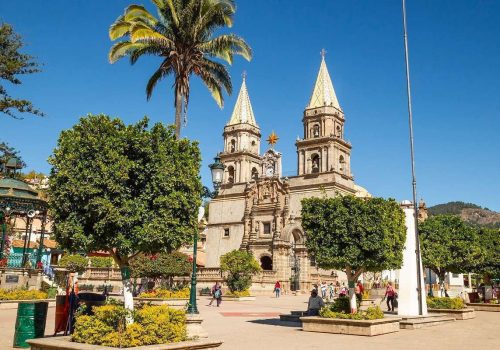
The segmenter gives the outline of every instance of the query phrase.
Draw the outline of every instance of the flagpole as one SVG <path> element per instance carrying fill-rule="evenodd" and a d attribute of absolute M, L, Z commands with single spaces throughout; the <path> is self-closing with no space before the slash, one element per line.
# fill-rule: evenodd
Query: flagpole
<path fill-rule="evenodd" d="M 418 209 L 417 198 L 416 181 L 415 170 L 414 147 L 413 119 L 412 114 L 412 105 L 411 92 L 410 75 L 407 28 L 406 9 L 406 0 L 402 0 L 403 29 L 404 31 L 404 42 L 405 56 L 406 74 L 407 96 L 409 129 L 410 143 L 411 170 L 412 178 L 413 201 L 415 220 L 415 247 L 417 270 L 417 287 L 418 297 L 419 315 L 423 315 L 421 272 L 421 268 L 420 243 L 418 229 Z"/>

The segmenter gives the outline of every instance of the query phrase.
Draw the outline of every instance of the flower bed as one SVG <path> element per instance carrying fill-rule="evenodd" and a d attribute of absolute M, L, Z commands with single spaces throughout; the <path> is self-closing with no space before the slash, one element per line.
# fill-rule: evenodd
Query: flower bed
<path fill-rule="evenodd" d="M 160 289 L 156 289 L 151 291 L 143 292 L 137 297 L 141 298 L 145 298 L 164 299 L 180 299 L 189 298 L 190 294 L 190 289 L 188 288 L 183 288 L 183 289 L 172 291 L 174 290 Z"/>
<path fill-rule="evenodd" d="M 357 320 L 369 320 L 384 319 L 384 314 L 379 306 L 372 307 L 368 307 L 367 310 L 360 310 L 356 313 L 346 313 L 342 311 L 341 312 L 337 312 L 333 310 L 328 306 L 327 306 L 320 310 L 320 316 L 324 318 L 346 319 Z"/>
<path fill-rule="evenodd" d="M 466 308 L 466 306 L 464 302 L 461 298 L 457 297 L 453 298 L 443 297 L 428 297 L 427 300 L 427 305 L 429 309 L 450 309 L 457 310 Z"/>
<path fill-rule="evenodd" d="M 186 317 L 184 311 L 171 309 L 164 305 L 159 306 L 149 305 L 145 305 L 137 309 L 133 314 L 134 323 L 126 324 L 126 318 L 130 316 L 126 309 L 121 305 L 107 305 L 93 308 L 94 315 L 81 315 L 77 317 L 73 334 L 71 339 L 73 342 L 122 348 L 147 345 L 162 344 L 181 342 L 187 340 L 186 325 Z"/>
<path fill-rule="evenodd" d="M 48 294 L 46 292 L 35 290 L 18 289 L 8 290 L 0 289 L 0 300 L 33 300 L 48 299 Z"/>
<path fill-rule="evenodd" d="M 229 292 L 225 293 L 225 296 L 234 297 L 247 297 L 251 295 L 249 290 L 245 290 L 243 291 L 227 291 Z"/>

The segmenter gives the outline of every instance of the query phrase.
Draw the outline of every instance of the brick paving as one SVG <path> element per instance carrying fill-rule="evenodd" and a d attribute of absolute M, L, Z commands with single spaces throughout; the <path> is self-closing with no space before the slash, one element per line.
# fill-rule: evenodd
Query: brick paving
<path fill-rule="evenodd" d="M 410 350 L 417 349 L 436 350 L 484 349 L 500 349 L 500 313 L 478 312 L 475 319 L 455 322 L 450 324 L 416 330 L 401 330 L 396 333 L 373 337 L 368 337 L 315 333 L 304 332 L 298 327 L 280 323 L 278 313 L 288 313 L 292 310 L 305 310 L 307 303 L 307 295 L 283 296 L 278 299 L 267 296 L 259 296 L 256 301 L 236 302 L 223 302 L 220 308 L 207 306 L 209 299 L 200 296 L 199 305 L 200 314 L 204 319 L 204 327 L 212 338 L 224 340 L 221 350 L 228 349 L 249 350 L 284 349 L 288 350 L 299 349 L 351 349 L 376 350 L 399 349 Z M 16 310 L 0 310 L 0 349 L 12 349 Z M 55 308 L 49 308 L 46 332 L 48 336 L 53 332 Z"/>

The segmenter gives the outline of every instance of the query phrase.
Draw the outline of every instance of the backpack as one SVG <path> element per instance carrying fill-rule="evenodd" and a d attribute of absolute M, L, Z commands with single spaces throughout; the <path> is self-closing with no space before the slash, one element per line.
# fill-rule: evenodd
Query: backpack
<path fill-rule="evenodd" d="M 219 289 L 217 289 L 214 294 L 214 297 L 217 299 L 221 297 L 221 290 Z"/>

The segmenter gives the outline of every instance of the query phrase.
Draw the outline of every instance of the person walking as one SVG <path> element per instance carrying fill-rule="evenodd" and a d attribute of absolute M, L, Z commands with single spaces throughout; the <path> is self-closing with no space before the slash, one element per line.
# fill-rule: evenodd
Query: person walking
<path fill-rule="evenodd" d="M 279 281 L 276 281 L 274 288 L 274 293 L 275 291 L 276 298 L 280 298 L 281 286 Z"/>
<path fill-rule="evenodd" d="M 358 303 L 361 303 L 362 299 L 362 295 L 364 291 L 364 288 L 360 280 L 358 280 L 356 285 L 355 290 L 356 297 L 358 301 Z"/>
<path fill-rule="evenodd" d="M 323 281 L 320 286 L 321 290 L 321 294 L 323 299 L 326 299 L 327 288 L 327 284 Z"/>
<path fill-rule="evenodd" d="M 211 292 L 212 298 L 208 306 L 212 306 L 212 303 L 217 300 L 216 293 L 217 290 L 220 290 L 220 293 L 217 293 L 221 295 L 221 287 L 219 283 L 220 282 L 216 282 L 216 284 L 212 287 Z M 219 306 L 220 302 L 218 300 L 217 302 L 217 306 Z"/>
<path fill-rule="evenodd" d="M 343 281 L 342 286 L 340 290 L 339 297 L 345 297 L 347 295 L 348 291 L 348 289 L 346 287 L 344 282 Z"/>
<path fill-rule="evenodd" d="M 318 316 L 319 314 L 320 309 L 325 305 L 323 300 L 322 298 L 318 296 L 318 293 L 316 289 L 311 290 L 311 295 L 308 302 L 308 306 L 307 315 L 310 316 Z"/>
<path fill-rule="evenodd" d="M 328 284 L 329 295 L 329 299 L 330 301 L 334 299 L 335 291 L 334 287 L 333 282 L 330 282 L 329 286 Z"/>
<path fill-rule="evenodd" d="M 390 311 L 394 312 L 394 300 L 396 293 L 393 287 L 392 286 L 392 282 L 388 282 L 386 289 L 386 291 L 384 297 L 384 298 L 388 299 L 386 300 L 388 311 Z"/>

